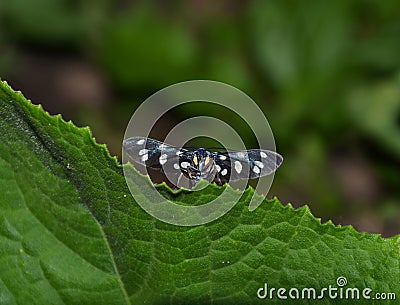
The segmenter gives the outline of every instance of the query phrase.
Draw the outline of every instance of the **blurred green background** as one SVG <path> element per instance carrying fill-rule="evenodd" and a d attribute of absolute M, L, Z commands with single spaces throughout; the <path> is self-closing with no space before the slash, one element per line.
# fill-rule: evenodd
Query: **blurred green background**
<path fill-rule="evenodd" d="M 210 79 L 224 82 L 243 90 L 257 102 L 268 118 L 275 135 L 277 149 L 286 159 L 278 172 L 269 196 L 277 195 L 284 204 L 290 202 L 295 206 L 308 204 L 315 215 L 323 220 L 333 219 L 336 224 L 351 224 L 359 230 L 391 236 L 400 232 L 400 1 L 356 1 L 352 0 L 326 1 L 187 1 L 35 0 L 0 0 L 0 77 L 52 114 L 58 114 L 80 126 L 89 125 L 98 141 L 107 144 L 112 154 L 120 156 L 124 130 L 135 108 L 148 96 L 167 85 L 190 79 Z M 218 109 L 207 111 L 200 107 L 184 107 L 168 114 L 164 124 L 169 128 L 181 119 L 193 115 L 219 113 Z M 248 139 L 246 145 L 255 147 L 250 134 L 236 118 L 223 118 Z"/>

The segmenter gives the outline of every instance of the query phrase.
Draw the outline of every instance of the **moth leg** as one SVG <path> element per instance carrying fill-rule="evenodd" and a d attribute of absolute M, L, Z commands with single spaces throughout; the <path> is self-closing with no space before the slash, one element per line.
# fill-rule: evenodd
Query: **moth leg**
<path fill-rule="evenodd" d="M 192 179 L 190 179 L 188 185 L 189 183 L 189 187 L 187 188 L 192 189 L 197 183 L 197 181 Z"/>
<path fill-rule="evenodd" d="M 218 175 L 216 175 L 214 179 L 214 181 L 218 186 L 222 186 L 222 182 Z"/>
<path fill-rule="evenodd" d="M 183 178 L 183 173 L 181 172 L 178 177 L 176 185 L 178 187 L 180 187 L 182 178 Z"/>

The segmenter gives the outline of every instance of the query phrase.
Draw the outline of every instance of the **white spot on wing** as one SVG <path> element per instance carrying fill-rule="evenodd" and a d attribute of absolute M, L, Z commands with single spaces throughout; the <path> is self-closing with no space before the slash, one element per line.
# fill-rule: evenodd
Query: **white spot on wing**
<path fill-rule="evenodd" d="M 141 139 L 137 141 L 136 144 L 141 145 L 145 143 L 145 140 L 143 139 Z"/>
<path fill-rule="evenodd" d="M 257 174 L 261 173 L 260 172 L 260 168 L 258 166 L 254 166 L 253 168 L 253 172 Z"/>
<path fill-rule="evenodd" d="M 242 170 L 242 165 L 239 161 L 235 161 L 234 166 L 237 173 L 240 174 Z"/>
<path fill-rule="evenodd" d="M 226 160 L 227 157 L 224 155 L 220 155 L 219 158 L 221 160 Z"/>
<path fill-rule="evenodd" d="M 261 151 L 260 154 L 261 157 L 263 158 L 267 158 L 267 154 L 265 152 Z"/>
<path fill-rule="evenodd" d="M 167 161 L 167 154 L 162 154 L 159 158 L 159 163 L 162 165 L 166 163 Z"/>
<path fill-rule="evenodd" d="M 167 145 L 163 144 L 162 143 L 159 147 L 160 150 L 165 150 L 163 149 L 167 148 Z"/>
<path fill-rule="evenodd" d="M 245 156 L 243 152 L 237 152 L 237 156 L 240 158 L 244 158 Z"/>
<path fill-rule="evenodd" d="M 189 166 L 189 162 L 184 161 L 184 162 L 181 163 L 181 167 L 185 169 Z"/>
<path fill-rule="evenodd" d="M 144 154 L 141 158 L 142 161 L 144 162 L 148 160 L 148 154 L 146 154 L 148 153 Z"/>
<path fill-rule="evenodd" d="M 216 165 L 216 169 L 218 173 L 219 172 L 221 171 L 221 167 L 218 165 Z"/>
<path fill-rule="evenodd" d="M 263 167 L 264 169 L 264 164 L 263 163 L 259 161 L 255 161 L 255 163 L 254 161 L 255 165 L 262 169 Z"/>
<path fill-rule="evenodd" d="M 178 151 L 177 150 L 176 155 L 180 156 L 183 152 L 182 151 Z"/>
<path fill-rule="evenodd" d="M 174 168 L 178 170 L 179 169 L 180 169 L 178 162 L 177 164 L 176 162 L 173 166 Z"/>
<path fill-rule="evenodd" d="M 139 156 L 146 154 L 147 154 L 148 150 L 146 149 L 141 149 L 139 152 Z"/>
<path fill-rule="evenodd" d="M 223 169 L 221 172 L 221 175 L 224 176 L 228 173 L 227 169 Z"/>

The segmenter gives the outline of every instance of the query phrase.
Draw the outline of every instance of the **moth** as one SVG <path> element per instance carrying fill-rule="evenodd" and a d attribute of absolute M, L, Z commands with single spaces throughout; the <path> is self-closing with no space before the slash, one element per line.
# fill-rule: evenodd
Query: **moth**
<path fill-rule="evenodd" d="M 159 171 L 167 175 L 167 178 L 177 187 L 182 187 L 191 188 L 195 185 L 202 179 L 221 185 L 231 181 L 254 179 L 274 173 L 283 162 L 283 157 L 278 153 L 268 150 L 255 149 L 234 151 L 212 152 L 204 148 L 197 148 L 193 150 L 189 150 L 183 147 L 177 147 L 152 139 L 144 137 L 131 137 L 123 141 L 123 149 L 130 159 L 149 168 Z"/>

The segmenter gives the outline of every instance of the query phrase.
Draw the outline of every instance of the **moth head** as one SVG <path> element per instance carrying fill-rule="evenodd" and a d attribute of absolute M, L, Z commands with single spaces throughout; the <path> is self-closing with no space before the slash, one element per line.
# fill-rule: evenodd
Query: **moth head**
<path fill-rule="evenodd" d="M 200 148 L 195 151 L 194 152 L 193 159 L 193 163 L 196 168 L 201 172 L 203 173 L 209 171 L 214 165 L 211 154 L 208 150 L 201 148 Z"/>

